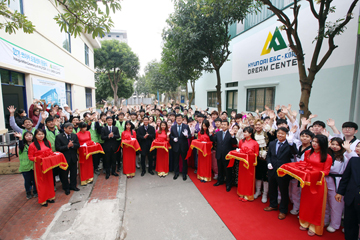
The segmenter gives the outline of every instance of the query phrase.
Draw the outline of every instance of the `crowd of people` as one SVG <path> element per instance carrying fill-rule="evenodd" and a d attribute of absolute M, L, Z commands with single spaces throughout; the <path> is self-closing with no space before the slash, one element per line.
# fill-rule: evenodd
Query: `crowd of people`
<path fill-rule="evenodd" d="M 29 110 L 29 118 L 23 108 L 17 111 L 13 106 L 9 106 L 10 118 L 10 125 L 20 140 L 20 170 L 24 177 L 27 198 L 38 197 L 40 203 L 44 206 L 55 201 L 55 176 L 59 175 L 65 193 L 69 194 L 70 190 L 77 191 L 77 172 L 79 167 L 81 185 L 92 184 L 94 174 L 100 175 L 102 165 L 106 180 L 111 176 L 119 176 L 120 170 L 129 178 L 135 177 L 136 168 L 141 168 L 141 177 L 147 173 L 165 178 L 170 172 L 174 172 L 173 179 L 177 180 L 181 172 L 184 182 L 187 178 L 188 166 L 194 167 L 198 179 L 205 183 L 215 179 L 215 188 L 224 184 L 228 193 L 236 184 L 240 202 L 250 202 L 260 197 L 264 204 L 269 203 L 265 211 L 279 211 L 278 219 L 283 220 L 288 213 L 299 216 L 300 230 L 306 230 L 310 236 L 322 234 L 325 226 L 328 232 L 334 232 L 340 228 L 343 212 L 344 216 L 345 240 L 358 239 L 360 218 L 360 141 L 355 136 L 359 126 L 353 122 L 342 123 L 341 133 L 336 127 L 333 119 L 313 121 L 316 115 L 298 119 L 297 111 L 291 109 L 291 105 L 276 106 L 274 110 L 266 106 L 263 112 L 250 113 L 231 111 L 218 112 L 183 106 L 179 103 L 159 104 L 155 101 L 153 105 L 113 106 L 104 100 L 104 106 L 97 111 L 90 109 L 81 115 L 78 110 L 73 111 L 66 105 L 61 107 L 55 104 L 48 105 L 43 101 L 35 100 Z M 63 153 L 68 164 L 67 168 L 55 167 L 44 173 L 39 168 L 37 158 L 47 149 Z M 315 187 L 293 174 L 281 175 L 280 172 L 285 164 L 302 162 L 302 169 L 320 173 L 321 178 Z M 88 146 L 96 143 L 101 147 L 88 158 L 78 153 L 81 146 Z M 244 156 L 238 154 L 246 154 L 247 160 L 236 156 Z M 331 128 L 331 135 L 325 127 Z"/>

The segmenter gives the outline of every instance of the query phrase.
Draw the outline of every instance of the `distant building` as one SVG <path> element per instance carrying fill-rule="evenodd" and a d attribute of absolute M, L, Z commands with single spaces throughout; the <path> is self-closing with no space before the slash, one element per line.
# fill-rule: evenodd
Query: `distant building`
<path fill-rule="evenodd" d="M 104 35 L 100 40 L 101 41 L 106 40 L 110 40 L 114 39 L 119 41 L 122 42 L 128 43 L 127 35 L 127 31 L 125 30 L 120 30 L 114 29 Z"/>

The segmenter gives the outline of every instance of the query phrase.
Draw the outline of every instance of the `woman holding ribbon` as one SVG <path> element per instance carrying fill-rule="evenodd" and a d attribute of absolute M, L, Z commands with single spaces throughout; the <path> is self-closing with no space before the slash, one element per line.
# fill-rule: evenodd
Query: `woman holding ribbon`
<path fill-rule="evenodd" d="M 29 160 L 33 161 L 34 163 L 35 182 L 38 195 L 38 201 L 42 206 L 47 207 L 49 203 L 55 203 L 55 194 L 53 182 L 53 173 L 51 168 L 44 172 L 43 167 L 42 157 L 52 154 L 51 144 L 46 138 L 45 132 L 41 129 L 37 129 L 34 134 L 34 138 L 28 149 L 28 154 Z"/>
<path fill-rule="evenodd" d="M 328 149 L 328 138 L 323 135 L 316 135 L 312 142 L 312 149 L 305 152 L 304 162 L 308 165 L 306 167 L 310 172 L 319 171 L 322 175 L 320 182 L 316 179 L 310 182 L 310 187 L 306 183 L 303 188 L 301 194 L 299 218 L 300 226 L 300 230 L 308 230 L 308 235 L 313 236 L 316 234 L 321 235 L 323 234 L 327 192 L 327 184 L 324 176 L 328 176 L 333 162 L 332 157 L 327 153 Z"/>
<path fill-rule="evenodd" d="M 122 132 L 121 137 L 121 146 L 123 149 L 123 174 L 124 174 L 129 178 L 133 178 L 135 175 L 136 170 L 136 166 L 135 162 L 136 160 L 136 151 L 137 151 L 141 150 L 138 142 L 136 138 L 136 132 L 133 130 L 135 127 L 129 119 L 125 124 L 125 130 Z"/>
<path fill-rule="evenodd" d="M 211 181 L 212 171 L 212 157 L 211 153 L 212 143 L 212 137 L 213 129 L 209 133 L 209 128 L 210 124 L 208 120 L 204 120 L 202 123 L 200 132 L 198 132 L 198 136 L 197 140 L 193 140 L 191 147 L 192 145 L 196 143 L 200 145 L 196 147 L 199 151 L 198 158 L 198 163 L 197 178 L 201 180 L 201 182 L 204 182 Z"/>
<path fill-rule="evenodd" d="M 168 130 L 168 126 L 166 122 L 165 121 L 161 121 L 159 130 L 156 132 L 156 136 L 154 141 L 152 143 L 150 151 L 152 151 L 156 148 L 156 166 L 155 170 L 157 173 L 159 177 L 165 177 L 168 175 L 169 169 L 169 148 L 171 148 L 170 144 L 169 143 L 169 137 L 170 133 Z"/>
<path fill-rule="evenodd" d="M 93 182 L 94 172 L 92 155 L 95 154 L 100 153 L 104 153 L 100 144 L 98 144 L 94 143 L 91 139 L 91 135 L 89 131 L 87 131 L 87 125 L 85 122 L 81 122 L 80 124 L 79 122 L 79 127 L 80 131 L 76 134 L 78 138 L 80 146 L 79 151 L 79 165 L 80 179 L 81 185 L 86 186 L 84 185 L 90 184 Z"/>
<path fill-rule="evenodd" d="M 254 132 L 253 128 L 249 127 L 244 127 L 243 133 L 244 139 L 239 141 L 239 146 L 240 152 L 248 155 L 247 163 L 239 163 L 238 184 L 238 188 L 237 192 L 239 196 L 239 200 L 244 202 L 249 201 L 254 201 L 255 175 L 255 167 L 257 164 L 257 157 L 259 154 L 259 146 L 258 142 L 254 138 Z"/>

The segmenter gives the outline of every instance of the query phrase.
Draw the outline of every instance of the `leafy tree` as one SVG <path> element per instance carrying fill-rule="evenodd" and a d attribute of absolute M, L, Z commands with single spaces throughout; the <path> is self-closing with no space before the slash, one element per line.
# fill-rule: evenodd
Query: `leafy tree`
<path fill-rule="evenodd" d="M 96 92 L 96 101 L 99 102 L 104 99 L 113 98 L 114 94 L 113 90 L 108 80 L 108 76 L 105 74 L 96 74 L 96 80 L 95 85 L 97 89 Z M 118 82 L 118 90 L 117 94 L 118 98 L 122 98 L 126 99 L 131 97 L 134 91 L 133 85 L 135 81 L 128 79 L 123 79 L 122 81 Z"/>
<path fill-rule="evenodd" d="M 221 82 L 220 69 L 227 60 L 230 54 L 229 45 L 231 36 L 229 34 L 229 25 L 238 21 L 243 20 L 248 12 L 253 1 L 249 0 L 238 1 L 234 0 L 224 1 L 226 0 L 187 0 L 189 1 L 177 0 L 175 6 L 175 13 L 167 20 L 168 28 L 164 30 L 163 36 L 164 40 L 169 44 L 164 46 L 169 49 L 169 54 L 168 59 L 179 60 L 178 69 L 185 69 L 186 65 L 190 66 L 189 76 L 198 77 L 200 71 L 216 72 L 217 81 L 216 90 L 217 88 L 218 110 L 221 111 Z M 238 4 L 238 8 L 233 7 L 234 2 Z"/>
<path fill-rule="evenodd" d="M 145 76 L 141 76 L 136 82 L 136 87 L 135 89 L 138 94 L 140 94 L 142 93 L 146 96 L 148 96 L 148 94 L 152 93 L 150 86 L 149 79 Z"/>
<path fill-rule="evenodd" d="M 316 74 L 320 71 L 333 52 L 338 46 L 336 45 L 334 40 L 336 36 L 341 35 L 344 31 L 347 25 L 353 17 L 353 11 L 359 0 L 351 0 L 347 12 L 344 19 L 339 19 L 335 22 L 328 22 L 328 15 L 336 11 L 333 0 L 306 0 L 310 5 L 309 9 L 317 22 L 318 30 L 315 39 L 315 46 L 312 52 L 308 52 L 306 56 L 312 58 L 308 69 L 305 64 L 305 53 L 302 44 L 301 38 L 298 31 L 299 22 L 303 19 L 299 19 L 299 13 L 301 5 L 299 4 L 299 0 L 294 0 L 292 8 L 292 16 L 288 16 L 285 11 L 275 7 L 270 0 L 257 0 L 265 5 L 276 15 L 278 20 L 284 25 L 280 28 L 286 32 L 290 48 L 296 55 L 298 63 L 299 79 L 301 87 L 301 94 L 299 106 L 303 113 L 301 116 L 309 117 L 311 113 L 308 107 L 310 98 L 311 91 Z M 324 42 L 327 42 L 327 50 L 323 55 L 319 54 Z M 315 4 L 319 5 L 317 10 Z M 307 32 L 303 34 L 308 34 Z"/>
<path fill-rule="evenodd" d="M 91 0 L 54 0 L 56 6 L 62 9 L 63 11 L 54 16 L 54 19 L 62 31 L 68 32 L 76 37 L 82 33 L 92 34 L 93 39 L 99 35 L 102 35 L 110 31 L 114 24 L 110 16 L 110 9 L 114 12 L 121 9 L 120 0 L 103 0 L 99 1 Z M 16 11 L 10 11 L 7 6 L 14 0 L 0 0 L 0 16 L 4 16 L 6 21 L 4 23 L 0 23 L 0 29 L 5 28 L 5 32 L 10 34 L 14 33 L 21 28 L 26 33 L 33 33 L 35 27 L 32 22 L 28 20 L 26 16 Z M 102 3 L 106 10 L 104 13 L 98 5 L 98 3 Z"/>
<path fill-rule="evenodd" d="M 94 59 L 95 65 L 97 72 L 104 74 L 106 76 L 114 95 L 114 102 L 117 103 L 119 88 L 118 86 L 126 79 L 135 79 L 138 73 L 140 64 L 138 58 L 128 45 L 127 43 L 116 41 L 118 40 L 106 40 L 102 42 L 102 48 L 94 50 Z"/>

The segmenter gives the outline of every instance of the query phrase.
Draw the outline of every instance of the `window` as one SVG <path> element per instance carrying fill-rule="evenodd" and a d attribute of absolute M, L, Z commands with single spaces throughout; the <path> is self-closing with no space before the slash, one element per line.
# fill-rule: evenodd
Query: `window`
<path fill-rule="evenodd" d="M 72 104 L 71 89 L 71 84 L 66 83 L 66 103 L 72 110 Z"/>
<path fill-rule="evenodd" d="M 118 38 L 119 38 L 119 35 L 115 36 Z"/>
<path fill-rule="evenodd" d="M 63 48 L 67 50 L 67 51 L 71 53 L 71 42 L 70 33 L 68 32 L 62 32 L 63 36 L 63 40 L 62 44 Z"/>
<path fill-rule="evenodd" d="M 238 82 L 234 82 L 230 83 L 226 83 L 226 87 L 237 87 L 238 86 Z"/>
<path fill-rule="evenodd" d="M 22 0 L 10 0 L 8 6 L 8 7 L 14 11 L 16 11 L 22 14 L 23 14 L 23 7 Z"/>
<path fill-rule="evenodd" d="M 111 37 L 111 35 L 108 35 L 108 37 Z"/>
<path fill-rule="evenodd" d="M 217 92 L 215 91 L 211 92 L 207 92 L 207 106 L 210 107 L 217 107 Z"/>
<path fill-rule="evenodd" d="M 270 109 L 274 109 L 275 91 L 275 87 L 270 87 L 266 88 L 247 89 L 247 100 L 246 111 L 250 111 L 255 112 L 257 108 L 260 112 L 261 111 L 265 110 L 265 105 L 269 107 Z"/>
<path fill-rule="evenodd" d="M 90 88 L 85 88 L 86 94 L 86 108 L 92 107 L 92 89 Z"/>
<path fill-rule="evenodd" d="M 189 102 L 190 101 L 193 94 L 191 91 L 188 95 L 189 95 L 188 98 Z M 191 103 L 189 104 L 191 105 L 195 105 L 195 94 L 194 97 Z"/>
<path fill-rule="evenodd" d="M 23 73 L 15 72 L 3 69 L 0 69 L 0 75 L 1 83 L 4 84 L 14 85 L 21 86 L 25 86 L 24 81 L 24 77 L 25 77 Z"/>
<path fill-rule="evenodd" d="M 85 44 L 84 43 L 85 47 L 85 63 L 88 67 L 89 65 L 89 47 Z"/>

